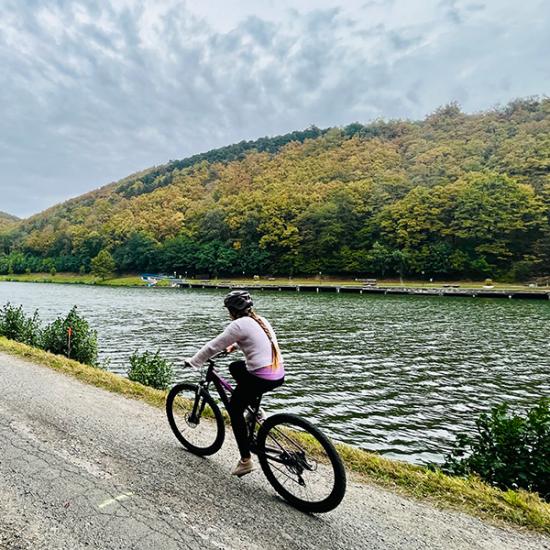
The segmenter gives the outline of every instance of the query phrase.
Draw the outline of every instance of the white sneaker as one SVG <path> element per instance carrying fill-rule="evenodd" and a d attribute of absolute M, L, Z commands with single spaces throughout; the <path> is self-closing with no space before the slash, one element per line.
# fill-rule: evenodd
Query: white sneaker
<path fill-rule="evenodd" d="M 234 470 L 232 471 L 232 475 L 236 476 L 241 477 L 256 470 L 254 462 L 250 459 L 244 461 L 241 459 L 238 463 Z"/>

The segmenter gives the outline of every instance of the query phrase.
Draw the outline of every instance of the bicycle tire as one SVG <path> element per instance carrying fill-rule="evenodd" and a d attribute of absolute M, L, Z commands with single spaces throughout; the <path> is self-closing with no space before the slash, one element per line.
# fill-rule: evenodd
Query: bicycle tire
<path fill-rule="evenodd" d="M 258 441 L 257 454 L 264 474 L 275 490 L 294 507 L 305 512 L 322 513 L 331 511 L 341 503 L 346 491 L 346 475 L 343 463 L 332 442 L 316 427 L 305 419 L 293 414 L 284 413 L 271 416 L 262 425 L 258 433 Z M 304 476 L 298 473 L 303 465 L 307 466 L 302 470 L 311 472 L 320 470 L 322 474 L 332 472 L 333 480 L 326 490 L 326 496 L 318 499 L 304 499 L 295 494 L 298 490 L 297 486 L 306 487 L 298 480 Z M 295 483 L 287 486 L 278 479 L 277 474 L 282 473 Z M 319 457 L 323 452 L 326 456 L 324 461 Z M 298 436 L 297 432 L 301 432 L 305 437 Z M 312 469 L 315 462 L 316 468 Z"/>
<path fill-rule="evenodd" d="M 221 448 L 225 437 L 225 427 L 222 414 L 218 406 L 210 394 L 205 389 L 199 389 L 198 385 L 187 383 L 176 384 L 169 392 L 166 401 L 166 411 L 170 427 L 176 437 L 184 447 L 196 455 L 205 456 L 214 454 Z M 197 431 L 208 414 L 208 406 L 213 416 L 215 431 L 214 435 L 207 433 L 211 426 L 207 426 L 207 430 Z M 194 406 L 194 402 L 198 399 L 202 400 L 201 413 L 196 423 L 189 423 L 190 412 Z M 197 439 L 204 438 L 198 442 L 192 440 L 191 435 Z"/>

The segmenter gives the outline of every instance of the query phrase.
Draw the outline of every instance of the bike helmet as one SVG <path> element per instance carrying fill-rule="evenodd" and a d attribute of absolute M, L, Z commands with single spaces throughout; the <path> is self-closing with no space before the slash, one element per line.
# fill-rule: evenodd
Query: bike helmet
<path fill-rule="evenodd" d="M 241 312 L 251 308 L 253 306 L 253 302 L 251 297 L 248 291 L 242 290 L 234 290 L 227 294 L 224 300 L 224 306 L 230 310 Z"/>

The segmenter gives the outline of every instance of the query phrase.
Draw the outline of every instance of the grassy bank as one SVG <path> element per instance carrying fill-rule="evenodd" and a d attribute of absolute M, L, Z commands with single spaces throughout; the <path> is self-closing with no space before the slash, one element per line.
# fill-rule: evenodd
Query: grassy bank
<path fill-rule="evenodd" d="M 348 468 L 362 479 L 397 491 L 405 495 L 436 504 L 443 507 L 460 510 L 493 522 L 522 527 L 550 534 L 550 504 L 544 503 L 537 495 L 522 491 L 501 491 L 473 478 L 466 479 L 447 476 L 439 472 L 434 472 L 422 467 L 386 459 L 378 455 L 339 443 L 338 448 Z M 133 399 L 139 399 L 153 406 L 160 408 L 164 407 L 166 392 L 153 389 L 131 381 L 118 375 L 78 363 L 61 356 L 58 356 L 0 337 L 0 351 L 19 356 L 74 377 L 84 382 Z"/>
<path fill-rule="evenodd" d="M 0 281 L 28 282 L 39 283 L 77 284 L 92 285 L 115 286 L 124 286 L 129 287 L 142 286 L 146 287 L 146 283 L 137 275 L 127 275 L 110 278 L 103 280 L 90 274 L 84 275 L 69 273 L 59 273 L 54 275 L 43 273 L 33 273 L 29 274 L 9 275 L 0 276 Z M 169 283 L 163 282 L 164 286 Z"/>
<path fill-rule="evenodd" d="M 0 275 L 0 281 L 72 284 L 137 287 L 145 287 L 148 285 L 136 274 L 122 275 L 102 280 L 89 274 L 59 273 L 55 275 L 44 273 L 30 273 L 32 274 Z M 237 278 L 229 279 L 225 278 L 204 280 L 200 279 L 188 279 L 192 283 L 207 282 L 211 284 L 231 284 L 263 287 L 285 285 L 310 285 L 353 286 L 362 285 L 361 281 L 333 277 L 311 278 L 299 278 L 263 278 L 259 280 L 250 278 Z M 415 288 L 441 288 L 445 285 L 457 285 L 461 288 L 468 289 L 482 289 L 486 283 L 482 281 L 438 281 L 434 282 L 413 280 L 403 282 L 393 279 L 377 279 L 377 286 L 390 288 L 394 287 Z M 498 290 L 525 290 L 527 286 L 517 283 L 501 283 L 495 282 L 490 285 Z M 162 280 L 155 286 L 166 287 L 171 286 L 168 280 Z M 529 288 L 530 291 L 548 292 L 548 287 L 540 287 L 538 288 Z"/>

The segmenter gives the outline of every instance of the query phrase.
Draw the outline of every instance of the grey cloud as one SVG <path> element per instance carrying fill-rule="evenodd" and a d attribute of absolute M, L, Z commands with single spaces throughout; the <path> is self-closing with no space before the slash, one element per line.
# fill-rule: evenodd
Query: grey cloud
<path fill-rule="evenodd" d="M 461 24 L 463 21 L 460 11 L 457 6 L 458 2 L 457 0 L 440 0 L 439 6 L 445 11 L 446 16 L 449 21 L 455 24 Z"/>
<path fill-rule="evenodd" d="M 32 4 L 6 0 L 0 8 L 0 18 L 16 15 L 16 21 L 0 28 L 0 105 L 3 124 L 0 135 L 0 210 L 26 215 L 146 167 L 245 139 L 287 132 L 314 124 L 320 126 L 343 125 L 355 120 L 365 122 L 378 117 L 418 118 L 453 99 L 459 99 L 467 110 L 478 110 L 517 96 L 546 92 L 550 83 L 547 61 L 539 54 L 550 45 L 542 22 L 549 8 L 533 23 L 532 13 L 527 12 L 522 23 L 495 6 L 472 10 L 473 3 L 445 2 L 426 20 L 390 18 L 375 24 L 360 12 L 354 20 L 341 9 L 319 10 L 303 15 L 295 13 L 281 23 L 247 16 L 231 32 L 218 32 L 179 4 L 164 13 L 144 40 L 141 34 L 144 0 L 136 0 L 126 8 L 106 2 L 96 3 L 49 1 Z M 58 39 L 38 15 L 43 8 L 58 14 L 62 27 Z M 90 22 L 80 23 L 75 9 L 89 10 Z M 8 33 L 16 33 L 16 46 L 8 44 Z M 525 60 L 535 60 L 536 73 Z M 453 23 L 453 9 L 462 24 Z"/>
<path fill-rule="evenodd" d="M 374 7 L 387 7 L 391 6 L 395 4 L 395 0 L 371 0 L 369 1 L 364 3 L 362 6 L 363 9 L 368 9 Z"/>
<path fill-rule="evenodd" d="M 484 10 L 486 6 L 484 4 L 478 3 L 472 3 L 464 6 L 464 10 L 468 11 L 469 12 L 480 12 Z"/>
<path fill-rule="evenodd" d="M 246 18 L 241 27 L 244 31 L 248 32 L 255 40 L 257 44 L 266 49 L 270 47 L 277 32 L 277 27 L 272 23 L 263 20 L 255 16 Z"/>
<path fill-rule="evenodd" d="M 418 36 L 408 36 L 405 34 L 394 31 L 390 31 L 388 35 L 391 42 L 397 50 L 402 50 L 412 47 L 410 46 L 418 45 L 422 41 L 422 37 Z"/>
<path fill-rule="evenodd" d="M 419 95 L 419 91 L 420 83 L 417 83 L 417 84 L 410 88 L 407 92 L 405 98 L 411 103 L 415 105 L 419 105 L 420 101 Z"/>

